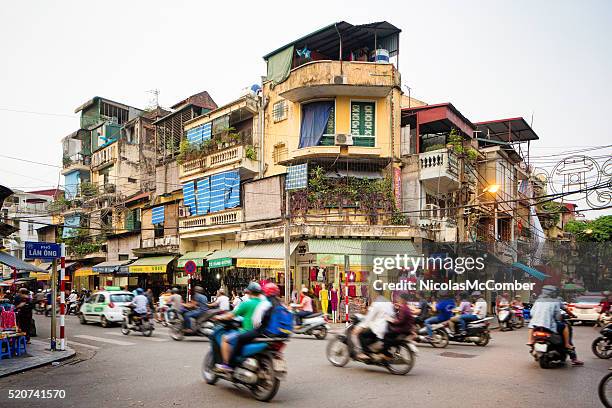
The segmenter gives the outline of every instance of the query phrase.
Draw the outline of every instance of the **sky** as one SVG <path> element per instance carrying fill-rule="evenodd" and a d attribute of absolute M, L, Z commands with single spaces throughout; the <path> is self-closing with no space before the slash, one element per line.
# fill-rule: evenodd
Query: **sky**
<path fill-rule="evenodd" d="M 73 109 L 96 95 L 144 108 L 150 103 L 152 89 L 159 89 L 159 105 L 167 107 L 192 94 L 206 89 L 219 105 L 237 98 L 243 88 L 259 82 L 266 69 L 262 55 L 325 25 L 342 20 L 355 24 L 386 20 L 403 30 L 400 39 L 400 68 L 403 86 L 411 88 L 411 95 L 428 103 L 452 102 L 471 122 L 524 116 L 541 138 L 532 144 L 532 164 L 549 168 L 571 152 L 591 146 L 611 145 L 608 102 L 612 91 L 612 1 L 375 1 L 309 1 L 304 3 L 283 1 L 229 2 L 181 1 L 24 1 L 4 3 L 0 17 L 0 111 L 0 183 L 23 190 L 50 188 L 62 182 L 58 169 L 5 158 L 11 156 L 28 160 L 61 165 L 61 139 L 78 128 L 78 118 Z M 586 151 L 601 163 L 612 154 L 612 149 L 608 148 Z"/>

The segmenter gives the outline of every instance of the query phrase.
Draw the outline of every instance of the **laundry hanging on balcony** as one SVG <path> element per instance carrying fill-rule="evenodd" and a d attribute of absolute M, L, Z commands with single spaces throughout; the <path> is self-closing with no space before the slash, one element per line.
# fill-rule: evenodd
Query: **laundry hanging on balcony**
<path fill-rule="evenodd" d="M 334 101 L 322 101 L 318 102 L 314 102 L 302 105 L 302 119 L 300 131 L 300 137 L 299 148 L 314 146 L 319 144 L 327 126 L 328 121 L 331 112 L 334 106 Z"/>
<path fill-rule="evenodd" d="M 153 207 L 152 210 L 152 224 L 156 225 L 157 224 L 162 224 L 164 221 L 164 206 L 159 206 L 157 207 Z"/>
<path fill-rule="evenodd" d="M 273 81 L 273 86 L 286 80 L 291 69 L 294 51 L 294 46 L 292 45 L 277 53 L 267 59 L 267 80 Z"/>

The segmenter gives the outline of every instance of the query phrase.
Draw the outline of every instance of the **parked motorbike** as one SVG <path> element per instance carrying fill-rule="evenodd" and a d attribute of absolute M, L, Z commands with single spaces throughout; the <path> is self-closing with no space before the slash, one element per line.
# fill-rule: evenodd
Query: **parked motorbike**
<path fill-rule="evenodd" d="M 398 337 L 392 345 L 389 351 L 393 357 L 388 361 L 384 358 L 383 349 L 383 342 L 379 340 L 375 343 L 369 346 L 369 350 L 361 350 L 368 357 L 364 359 L 358 358 L 358 353 L 354 344 L 354 327 L 363 319 L 362 315 L 356 314 L 351 317 L 351 323 L 346 329 L 344 334 L 337 335 L 329 341 L 326 350 L 327 360 L 336 367 L 344 367 L 351 359 L 370 365 L 375 365 L 384 367 L 393 374 L 398 375 L 404 375 L 411 371 L 416 361 L 417 349 L 413 342 L 409 340 L 408 336 L 404 336 Z"/>
<path fill-rule="evenodd" d="M 253 342 L 244 346 L 240 356 L 236 357 L 236 364 L 233 371 L 220 371 L 215 368 L 215 364 L 220 362 L 214 346 L 220 344 L 222 336 L 228 331 L 238 329 L 240 322 L 233 320 L 220 321 L 209 337 L 213 346 L 205 357 L 202 366 L 202 376 L 208 384 L 213 385 L 220 379 L 224 379 L 238 386 L 245 386 L 257 400 L 266 402 L 271 400 L 276 394 L 280 385 L 280 381 L 286 377 L 287 371 L 286 364 L 282 352 L 288 340 L 286 337 L 267 338 L 258 338 Z"/>
<path fill-rule="evenodd" d="M 596 323 L 596 326 L 603 327 L 605 327 L 611 324 L 612 324 L 612 313 L 607 313 L 600 315 Z"/>
<path fill-rule="evenodd" d="M 204 337 L 210 337 L 214 329 L 214 324 L 211 320 L 212 317 L 223 312 L 216 309 L 208 310 L 196 319 L 192 319 L 192 326 L 193 332 L 189 333 L 185 332 L 184 315 L 174 310 L 171 313 L 172 318 L 169 322 L 170 334 L 171 338 L 176 341 L 182 341 L 185 336 Z"/>
<path fill-rule="evenodd" d="M 130 316 L 134 314 L 132 307 L 124 307 L 123 312 L 123 319 L 121 330 L 122 334 L 127 335 L 132 331 L 137 331 L 142 333 L 144 337 L 149 337 L 152 335 L 154 328 L 150 313 L 143 317 L 134 315 L 132 318 L 132 323 L 130 323 Z"/>
<path fill-rule="evenodd" d="M 316 339 L 323 340 L 325 339 L 330 328 L 322 314 L 323 313 L 314 313 L 302 318 L 302 326 L 294 326 L 293 333 L 296 334 L 313 335 Z"/>
<path fill-rule="evenodd" d="M 612 357 L 612 324 L 609 324 L 600 331 L 601 336 L 597 337 L 592 344 L 592 350 L 595 355 L 599 358 L 604 359 L 608 359 Z"/>
<path fill-rule="evenodd" d="M 598 386 L 598 394 L 601 401 L 605 408 L 612 408 L 612 372 L 603 377 Z M 611 367 L 608 369 L 612 371 Z"/>

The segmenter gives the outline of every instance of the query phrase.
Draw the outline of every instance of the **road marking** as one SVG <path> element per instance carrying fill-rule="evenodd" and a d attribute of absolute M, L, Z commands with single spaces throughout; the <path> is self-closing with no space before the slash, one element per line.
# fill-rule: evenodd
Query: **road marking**
<path fill-rule="evenodd" d="M 141 338 L 144 340 L 156 342 L 166 342 L 170 340 L 166 339 L 156 338 L 140 336 L 139 338 Z M 105 334 L 108 334 L 118 336 L 125 336 L 124 334 L 117 332 L 111 332 L 105 332 Z"/>
<path fill-rule="evenodd" d="M 76 335 L 72 337 L 75 337 L 83 339 L 95 341 L 112 344 L 119 345 L 127 346 L 130 345 L 135 345 L 135 343 L 104 338 L 94 336 L 86 335 Z"/>
<path fill-rule="evenodd" d="M 68 338 L 67 345 L 71 346 L 74 345 L 81 347 L 88 348 L 96 350 L 100 349 L 100 347 L 74 341 L 73 341 L 69 339 Z"/>

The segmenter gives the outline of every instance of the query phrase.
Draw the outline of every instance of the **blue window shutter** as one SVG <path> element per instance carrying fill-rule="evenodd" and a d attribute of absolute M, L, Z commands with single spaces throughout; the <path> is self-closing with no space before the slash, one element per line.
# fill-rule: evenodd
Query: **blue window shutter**
<path fill-rule="evenodd" d="M 211 192 L 210 183 L 210 177 L 206 177 L 197 181 L 197 190 L 196 194 L 197 202 L 197 215 L 200 215 L 208 213 L 210 209 Z"/>
<path fill-rule="evenodd" d="M 166 208 L 162 205 L 163 206 L 153 207 L 152 210 L 152 224 L 160 224 L 164 222 L 164 209 Z"/>
<path fill-rule="evenodd" d="M 210 176 L 211 183 L 210 204 L 210 212 L 220 211 L 225 209 L 225 173 L 218 173 Z"/>
<path fill-rule="evenodd" d="M 211 139 L 212 135 L 212 122 L 209 122 L 202 125 L 202 138 L 203 142 L 205 140 Z"/>
<path fill-rule="evenodd" d="M 240 206 L 240 177 L 239 172 L 237 170 L 233 171 L 226 172 L 225 181 L 225 208 L 234 208 Z"/>
<path fill-rule="evenodd" d="M 183 204 L 190 209 L 190 214 L 195 216 L 196 212 L 196 200 L 194 188 L 194 180 L 183 184 Z"/>
<path fill-rule="evenodd" d="M 200 144 L 205 140 L 211 139 L 212 122 L 210 122 L 205 124 L 195 127 L 191 129 L 187 130 L 186 137 L 190 145 L 196 145 Z"/>

